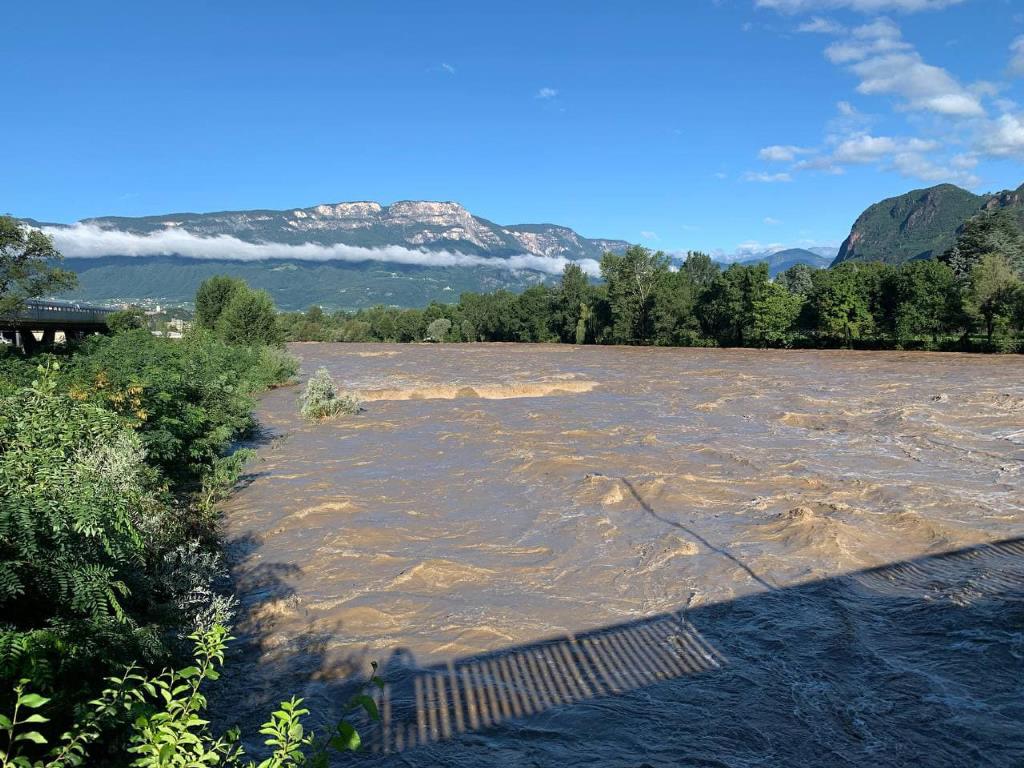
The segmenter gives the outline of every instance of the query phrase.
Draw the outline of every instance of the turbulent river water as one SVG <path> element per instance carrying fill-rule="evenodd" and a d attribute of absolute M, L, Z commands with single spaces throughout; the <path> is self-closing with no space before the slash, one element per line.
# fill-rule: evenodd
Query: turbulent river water
<path fill-rule="evenodd" d="M 248 475 L 226 507 L 226 534 L 242 610 L 237 643 L 214 701 L 217 717 L 254 730 L 273 702 L 294 693 L 305 696 L 315 724 L 328 724 L 376 659 L 387 686 L 376 694 L 383 722 L 364 728 L 365 750 L 354 761 L 371 765 L 562 766 L 1024 765 L 1024 358 L 923 353 L 609 348 L 532 345 L 303 345 L 292 346 L 307 376 L 322 365 L 364 400 L 364 413 L 313 425 L 299 419 L 294 386 L 268 393 L 258 409 L 266 433 Z"/>

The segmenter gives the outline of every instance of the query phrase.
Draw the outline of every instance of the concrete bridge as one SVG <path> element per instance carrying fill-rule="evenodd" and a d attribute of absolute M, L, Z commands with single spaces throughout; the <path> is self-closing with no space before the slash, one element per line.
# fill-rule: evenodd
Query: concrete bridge
<path fill-rule="evenodd" d="M 88 305 L 75 302 L 54 300 L 28 300 L 17 312 L 0 315 L 0 343 L 13 344 L 29 352 L 38 345 L 54 344 L 59 332 L 65 339 L 80 338 L 88 334 L 108 332 L 107 318 L 119 309 L 114 308 Z"/>

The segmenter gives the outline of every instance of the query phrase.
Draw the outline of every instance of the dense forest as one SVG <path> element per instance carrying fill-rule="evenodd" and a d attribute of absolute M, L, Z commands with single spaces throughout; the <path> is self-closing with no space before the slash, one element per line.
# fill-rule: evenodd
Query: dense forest
<path fill-rule="evenodd" d="M 953 246 L 938 258 L 912 261 L 897 266 L 876 262 L 848 262 L 823 271 L 797 264 L 771 280 L 766 264 L 719 266 L 706 254 L 691 252 L 677 269 L 665 254 L 634 246 L 621 255 L 608 253 L 601 260 L 601 282 L 594 283 L 574 263 L 567 266 L 558 286 L 536 285 L 521 292 L 463 293 L 456 304 L 433 303 L 423 309 L 374 308 L 329 314 L 314 306 L 304 313 L 284 313 L 281 318 L 287 339 L 310 341 L 500 341 L 689 346 L 836 347 L 963 350 L 978 351 L 1024 351 L 1024 237 L 1015 218 L 1004 211 L 991 211 L 969 220 Z"/>

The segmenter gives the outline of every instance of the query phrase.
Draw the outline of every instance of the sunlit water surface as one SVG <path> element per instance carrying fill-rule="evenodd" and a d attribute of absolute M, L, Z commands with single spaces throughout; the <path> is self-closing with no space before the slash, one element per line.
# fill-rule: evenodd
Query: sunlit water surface
<path fill-rule="evenodd" d="M 303 360 L 302 377 L 325 365 L 340 384 L 363 393 L 365 413 L 314 425 L 298 418 L 295 386 L 265 395 L 258 414 L 267 431 L 250 474 L 226 507 L 226 528 L 243 617 L 224 681 L 213 697 L 218 721 L 239 721 L 252 733 L 274 701 L 297 692 L 315 712 L 311 722 L 327 724 L 376 659 L 388 686 L 376 695 L 384 722 L 364 729 L 366 750 L 354 760 L 373 765 L 538 766 L 1024 765 L 1024 542 L 1024 475 L 1024 358 L 910 353 L 608 348 L 529 345 L 304 345 L 290 348 Z"/>

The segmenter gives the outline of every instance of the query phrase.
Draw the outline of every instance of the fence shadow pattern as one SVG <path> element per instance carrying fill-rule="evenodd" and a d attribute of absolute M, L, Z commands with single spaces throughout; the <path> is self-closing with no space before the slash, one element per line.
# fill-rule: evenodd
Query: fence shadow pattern
<path fill-rule="evenodd" d="M 388 684 L 376 695 L 382 720 L 370 737 L 369 745 L 374 752 L 391 753 L 497 725 L 509 719 L 536 715 L 549 709 L 601 696 L 620 694 L 665 680 L 717 669 L 728 662 L 681 614 L 670 614 L 586 633 L 561 637 L 484 656 L 451 662 L 417 674 L 403 684 Z"/>
<path fill-rule="evenodd" d="M 366 732 L 365 744 L 375 753 L 392 754 L 499 725 L 505 721 L 537 715 L 552 709 L 600 697 L 620 695 L 665 681 L 718 670 L 729 663 L 725 654 L 701 634 L 683 610 L 578 634 L 568 635 L 395 675 L 385 673 L 386 685 L 374 694 L 382 719 Z M 939 601 L 954 606 L 975 600 L 1024 601 L 1024 537 L 883 566 L 814 583 L 814 589 L 846 588 L 867 589 L 882 599 Z"/>

